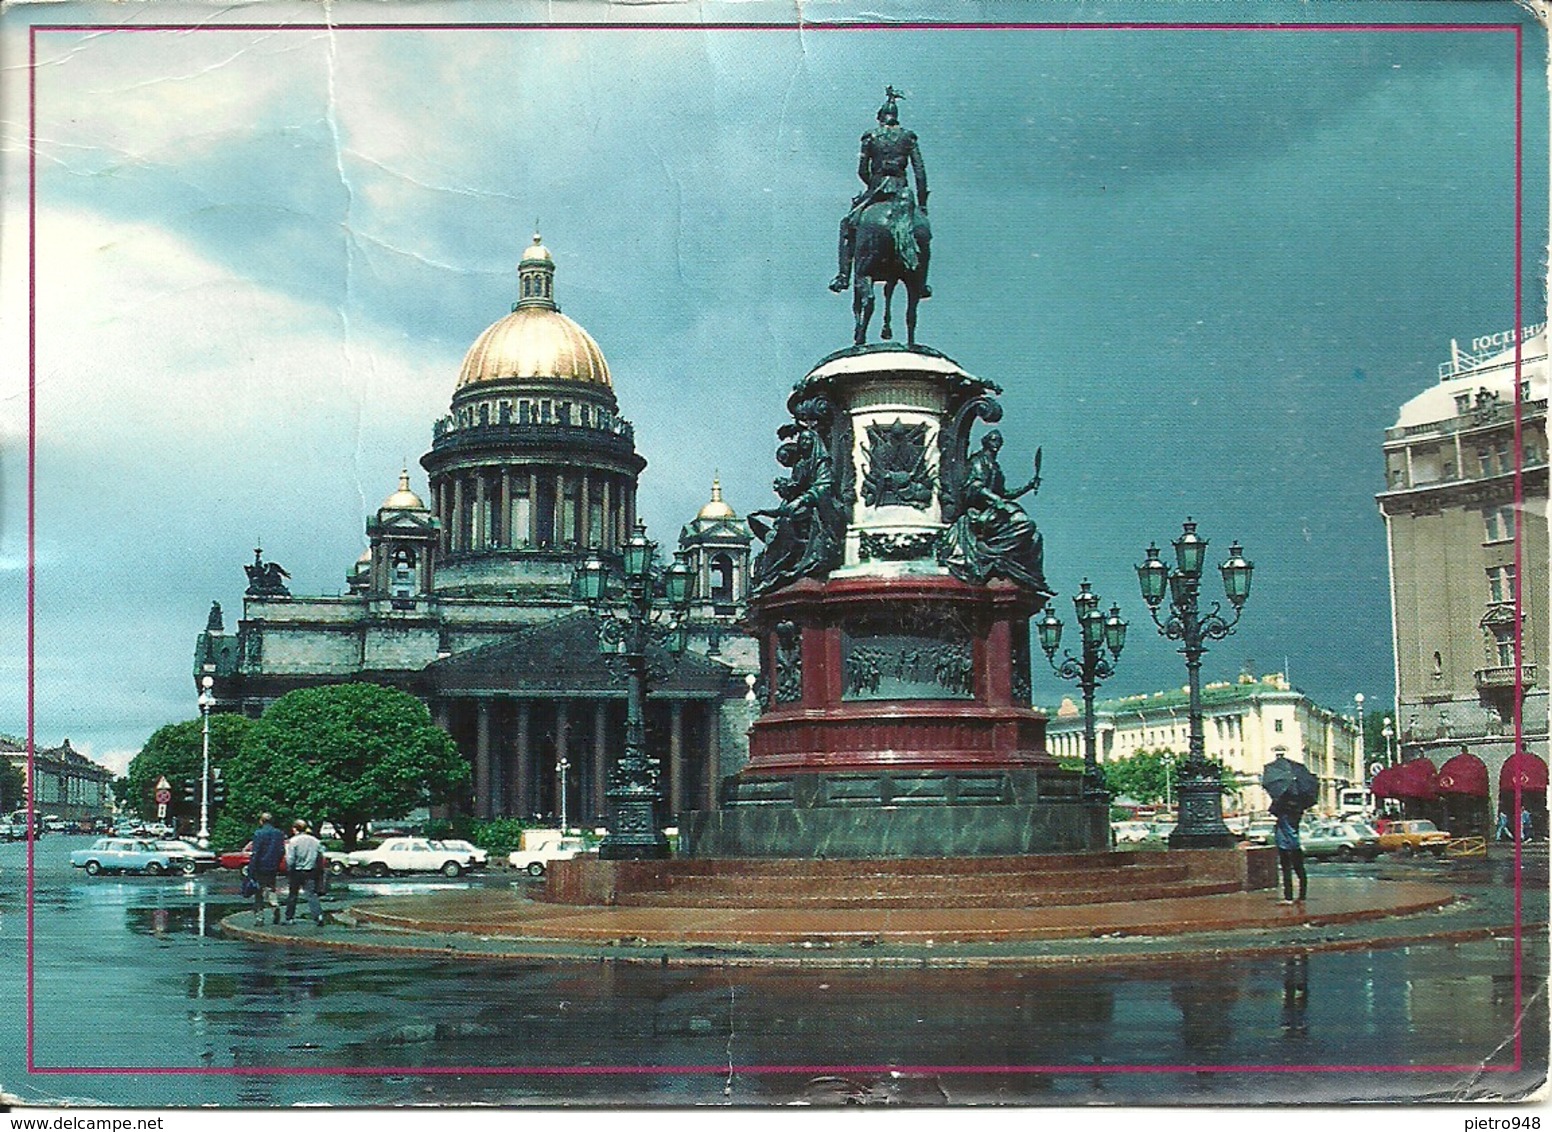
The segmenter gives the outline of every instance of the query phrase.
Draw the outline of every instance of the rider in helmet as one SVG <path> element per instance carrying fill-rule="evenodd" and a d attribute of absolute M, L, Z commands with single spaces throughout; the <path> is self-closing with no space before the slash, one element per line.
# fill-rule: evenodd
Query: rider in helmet
<path fill-rule="evenodd" d="M 906 171 L 908 165 L 914 174 L 916 189 L 914 205 L 925 212 L 928 198 L 927 178 L 917 136 L 899 125 L 897 99 L 904 96 L 890 85 L 886 90 L 886 99 L 876 114 L 879 125 L 862 136 L 857 174 L 867 187 L 852 200 L 852 208 L 841 220 L 838 252 L 839 272 L 828 288 L 838 293 L 849 287 L 855 244 L 856 226 L 863 211 L 870 205 L 881 201 L 892 200 L 909 209 L 912 203 Z M 931 297 L 930 287 L 926 286 L 927 251 L 924 247 L 920 252 L 923 281 L 921 298 Z"/>

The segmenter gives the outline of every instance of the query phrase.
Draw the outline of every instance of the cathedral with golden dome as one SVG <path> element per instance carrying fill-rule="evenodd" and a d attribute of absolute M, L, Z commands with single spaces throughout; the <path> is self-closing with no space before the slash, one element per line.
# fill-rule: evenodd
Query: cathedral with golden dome
<path fill-rule="evenodd" d="M 564 769 L 565 811 L 576 820 L 603 819 L 608 761 L 624 742 L 626 675 L 599 655 L 594 621 L 572 597 L 572 578 L 585 556 L 615 560 L 637 524 L 637 480 L 646 464 L 618 404 L 609 365 L 595 339 L 555 303 L 555 261 L 536 233 L 518 264 L 517 299 L 467 350 L 446 415 L 433 424 L 431 448 L 421 459 L 429 490 L 423 498 L 412 486 L 408 468 L 365 526 L 369 546 L 348 572 L 342 596 L 292 595 L 285 572 L 256 553 L 235 632 L 215 604 L 195 651 L 195 683 L 211 675 L 217 708 L 256 716 L 278 697 L 298 687 L 359 680 L 396 686 L 421 698 L 471 761 L 473 789 L 463 808 L 476 818 L 559 814 Z M 746 758 L 747 694 L 757 663 L 753 641 L 734 628 L 744 609 L 752 535 L 713 481 L 709 500 L 680 532 L 679 545 L 691 573 L 690 649 L 680 656 L 663 655 L 647 707 L 648 743 L 663 772 L 664 814 L 716 806 L 718 783 Z"/>

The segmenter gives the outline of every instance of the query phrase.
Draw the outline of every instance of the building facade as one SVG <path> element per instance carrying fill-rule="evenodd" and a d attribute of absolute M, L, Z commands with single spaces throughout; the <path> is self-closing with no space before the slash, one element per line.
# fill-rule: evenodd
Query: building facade
<path fill-rule="evenodd" d="M 1263 767 L 1282 753 L 1292 760 L 1304 762 L 1320 779 L 1322 792 L 1318 810 L 1335 811 L 1339 790 L 1363 784 L 1357 722 L 1316 704 L 1278 673 L 1258 678 L 1243 676 L 1236 682 L 1207 683 L 1202 690 L 1205 755 L 1222 762 L 1234 779 L 1242 809 L 1263 810 L 1270 801 L 1258 785 Z M 1102 764 L 1123 759 L 1142 750 L 1168 749 L 1184 757 L 1189 745 L 1188 693 L 1184 688 L 1097 702 L 1095 713 L 1097 759 Z M 1049 752 L 1058 758 L 1081 760 L 1084 756 L 1084 728 L 1081 707 L 1069 696 L 1049 716 L 1047 742 Z"/>
<path fill-rule="evenodd" d="M 1545 325 L 1476 339 L 1468 352 L 1452 341 L 1450 360 L 1440 365 L 1438 382 L 1407 402 L 1383 442 L 1386 488 L 1376 496 L 1387 534 L 1396 671 L 1397 735 L 1402 758 L 1431 755 L 1436 764 L 1465 748 L 1483 760 L 1493 781 L 1513 750 L 1516 709 L 1522 713 L 1525 746 L 1542 759 L 1547 757 L 1548 675 L 1547 401 L 1548 341 Z"/>
<path fill-rule="evenodd" d="M 56 816 L 69 821 L 112 818 L 113 812 L 113 796 L 111 786 L 115 773 L 73 750 L 67 737 L 55 748 L 36 747 L 29 761 L 25 740 L 0 735 L 0 754 L 20 770 L 24 778 L 27 797 L 36 813 Z"/>
<path fill-rule="evenodd" d="M 518 300 L 466 352 L 447 415 L 433 424 L 431 449 L 423 458 L 429 503 L 411 487 L 409 471 L 366 524 L 368 547 L 348 573 L 345 595 L 293 596 L 281 571 L 256 552 L 240 621 L 231 633 L 217 604 L 196 644 L 195 678 L 212 675 L 218 708 L 255 716 L 290 689 L 332 682 L 369 681 L 398 687 L 422 699 L 471 760 L 473 792 L 462 808 L 480 818 L 557 814 L 563 788 L 568 816 L 585 822 L 603 818 L 607 766 L 625 742 L 626 680 L 622 666 L 600 654 L 596 624 L 572 597 L 572 578 L 579 561 L 593 554 L 614 565 L 637 523 L 637 478 L 647 462 L 635 451 L 633 426 L 621 415 L 607 361 L 588 331 L 561 313 L 554 299 L 555 263 L 536 235 L 518 267 Z M 653 685 L 647 706 L 648 746 L 662 766 L 666 814 L 715 805 L 718 777 L 740 766 L 755 650 L 735 628 L 745 597 L 751 536 L 714 481 L 709 502 L 681 533 L 681 548 L 694 574 L 689 652 L 652 654 Z"/>

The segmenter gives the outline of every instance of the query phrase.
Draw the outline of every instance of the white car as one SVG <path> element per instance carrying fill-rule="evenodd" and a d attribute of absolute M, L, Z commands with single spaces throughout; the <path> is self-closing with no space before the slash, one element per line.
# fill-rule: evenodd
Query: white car
<path fill-rule="evenodd" d="M 1151 834 L 1147 823 L 1132 821 L 1112 822 L 1112 829 L 1116 844 L 1137 843 L 1147 840 Z"/>
<path fill-rule="evenodd" d="M 476 846 L 467 840 L 457 839 L 440 839 L 432 843 L 452 851 L 469 855 L 473 862 L 472 867 L 476 869 L 486 868 L 488 864 L 488 852 Z"/>
<path fill-rule="evenodd" d="M 142 872 L 150 876 L 183 871 L 191 872 L 189 859 L 182 855 L 159 847 L 152 841 L 136 838 L 101 837 L 90 848 L 73 851 L 70 855 L 72 867 L 82 868 L 90 875 L 95 876 L 105 872 Z"/>
<path fill-rule="evenodd" d="M 512 867 L 526 871 L 530 876 L 537 877 L 543 876 L 550 861 L 571 859 L 587 851 L 585 839 L 558 835 L 547 838 L 526 837 L 525 841 L 529 847 L 513 851 L 508 858 Z"/>
<path fill-rule="evenodd" d="M 158 839 L 155 843 L 157 847 L 186 857 L 182 870 L 187 875 L 219 867 L 217 855 L 209 850 L 201 849 L 189 842 L 177 839 Z"/>
<path fill-rule="evenodd" d="M 373 876 L 385 876 L 395 873 L 418 873 L 440 872 L 449 877 L 456 877 L 475 867 L 473 854 L 444 847 L 443 843 L 417 837 L 397 837 L 388 839 L 375 849 L 354 851 L 344 857 L 343 866 L 345 872 L 363 871 Z"/>

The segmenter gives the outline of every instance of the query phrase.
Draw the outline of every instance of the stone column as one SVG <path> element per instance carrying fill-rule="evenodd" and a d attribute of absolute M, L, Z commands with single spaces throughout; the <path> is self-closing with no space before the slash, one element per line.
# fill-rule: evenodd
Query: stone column
<path fill-rule="evenodd" d="M 486 477 L 483 472 L 475 472 L 474 477 L 474 512 L 471 533 L 473 549 L 477 551 L 484 550 L 490 538 L 488 529 L 489 511 Z"/>
<path fill-rule="evenodd" d="M 608 747 L 608 721 L 610 700 L 600 698 L 594 704 L 593 783 L 592 813 L 596 815 L 607 813 L 605 792 L 609 768 Z"/>
<path fill-rule="evenodd" d="M 615 546 L 614 523 L 611 505 L 611 477 L 606 473 L 601 478 L 601 498 L 602 524 L 601 541 L 605 550 L 613 550 Z"/>
<path fill-rule="evenodd" d="M 538 546 L 538 514 L 537 473 L 534 469 L 530 468 L 528 477 L 529 481 L 529 519 L 528 542 L 530 547 Z"/>
<path fill-rule="evenodd" d="M 464 528 L 464 488 L 462 475 L 456 473 L 453 480 L 453 518 L 451 536 L 452 551 L 456 553 L 465 549 Z"/>
<path fill-rule="evenodd" d="M 707 737 L 705 799 L 705 809 L 710 810 L 719 809 L 721 770 L 720 766 L 722 713 L 720 700 L 714 700 L 709 703 L 707 711 Z"/>
<path fill-rule="evenodd" d="M 498 527 L 500 545 L 510 550 L 514 545 L 512 523 L 511 469 L 503 464 L 500 474 L 500 513 Z"/>
<path fill-rule="evenodd" d="M 516 816 L 527 819 L 535 810 L 532 788 L 530 739 L 531 702 L 525 698 L 516 702 L 517 713 L 515 741 L 515 772 Z"/>
<path fill-rule="evenodd" d="M 565 543 L 564 529 L 565 495 L 564 496 L 565 477 L 563 472 L 556 470 L 555 475 L 555 497 L 553 511 L 554 537 L 554 545 L 558 547 Z"/>
<path fill-rule="evenodd" d="M 578 546 L 587 547 L 593 545 L 590 523 L 590 504 L 589 475 L 584 471 L 579 475 L 578 510 L 579 523 L 578 528 Z"/>
<path fill-rule="evenodd" d="M 491 702 L 487 697 L 476 700 L 476 738 L 475 783 L 476 792 L 475 813 L 477 817 L 489 819 L 491 815 L 491 785 L 490 714 Z"/>
<path fill-rule="evenodd" d="M 684 809 L 683 768 L 683 700 L 670 700 L 669 768 L 670 772 L 670 789 L 669 798 L 671 814 L 677 815 Z"/>

